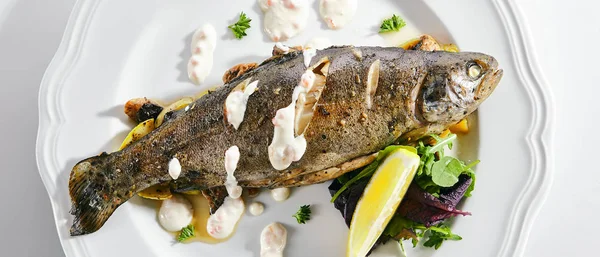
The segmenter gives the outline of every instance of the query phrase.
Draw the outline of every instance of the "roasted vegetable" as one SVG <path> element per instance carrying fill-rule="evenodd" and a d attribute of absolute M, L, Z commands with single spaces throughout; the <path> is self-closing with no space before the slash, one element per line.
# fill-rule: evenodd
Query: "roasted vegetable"
<path fill-rule="evenodd" d="M 234 79 L 255 68 L 258 66 L 258 63 L 253 62 L 255 63 L 244 63 L 236 65 L 225 72 L 225 73 L 222 78 L 223 83 L 228 83 Z"/>
<path fill-rule="evenodd" d="M 165 200 L 171 198 L 172 196 L 168 183 L 164 183 L 166 184 L 161 184 L 152 186 L 138 193 L 139 196 L 146 199 L 157 200 Z"/>
<path fill-rule="evenodd" d="M 163 109 L 163 107 L 157 104 L 152 102 L 147 102 L 149 103 L 144 103 L 138 111 L 137 110 L 136 117 L 137 121 L 139 122 L 151 119 L 156 119 Z"/>
<path fill-rule="evenodd" d="M 458 123 L 449 127 L 449 130 L 453 133 L 462 133 L 464 134 L 469 132 L 469 129 L 467 119 L 463 119 Z"/>
<path fill-rule="evenodd" d="M 125 148 L 131 144 L 132 143 L 138 140 L 151 132 L 155 128 L 155 124 L 154 119 L 150 119 L 145 121 L 144 121 L 132 129 L 125 139 L 121 145 L 119 150 L 121 150 Z"/>
<path fill-rule="evenodd" d="M 155 119 L 162 110 L 163 108 L 161 104 L 156 101 L 151 100 L 144 97 L 145 98 L 135 98 L 130 100 L 125 104 L 124 109 L 125 114 L 131 119 L 139 123 L 140 122 L 150 119 Z"/>
<path fill-rule="evenodd" d="M 190 97 L 185 97 L 171 104 L 165 108 L 163 110 L 158 116 L 156 120 L 155 126 L 158 127 L 164 122 L 165 118 L 165 116 L 169 116 L 166 114 L 176 111 L 180 110 L 184 108 L 194 101 L 194 99 Z"/>

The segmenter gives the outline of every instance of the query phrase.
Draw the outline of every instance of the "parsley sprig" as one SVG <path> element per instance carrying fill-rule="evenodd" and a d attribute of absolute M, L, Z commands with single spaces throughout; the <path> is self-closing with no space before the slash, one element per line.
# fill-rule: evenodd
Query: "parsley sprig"
<path fill-rule="evenodd" d="M 245 36 L 247 36 L 246 31 L 250 26 L 251 28 L 250 23 L 252 20 L 248 18 L 244 12 L 240 12 L 239 19 L 236 23 L 229 26 L 228 27 L 232 32 L 236 38 L 240 39 Z"/>
<path fill-rule="evenodd" d="M 297 222 L 300 224 L 305 224 L 306 222 L 306 221 L 310 220 L 311 212 L 310 205 L 304 205 L 300 207 L 300 208 L 292 217 L 296 218 Z"/>
<path fill-rule="evenodd" d="M 177 239 L 178 242 L 182 242 L 187 240 L 195 236 L 195 229 L 193 225 L 191 224 L 186 227 L 182 228 L 182 229 L 176 239 Z"/>
<path fill-rule="evenodd" d="M 407 24 L 406 23 L 403 19 L 398 16 L 394 14 L 391 18 L 387 19 L 384 20 L 380 27 L 380 29 L 379 33 L 384 33 L 389 32 L 398 31 L 403 27 Z"/>

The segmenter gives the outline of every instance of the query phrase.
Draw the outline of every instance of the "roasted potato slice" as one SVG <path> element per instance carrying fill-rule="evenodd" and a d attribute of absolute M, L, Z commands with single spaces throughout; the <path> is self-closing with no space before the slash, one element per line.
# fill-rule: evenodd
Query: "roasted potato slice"
<path fill-rule="evenodd" d="M 191 97 L 185 97 L 175 102 L 163 109 L 163 110 L 158 116 L 155 123 L 155 127 L 159 127 L 163 122 L 166 114 L 169 112 L 180 110 L 184 108 L 194 101 L 195 100 Z"/>
<path fill-rule="evenodd" d="M 456 124 L 449 127 L 449 130 L 453 133 L 460 133 L 465 134 L 469 132 L 469 129 L 467 119 L 463 119 L 459 122 Z"/>
<path fill-rule="evenodd" d="M 139 124 L 131 130 L 121 145 L 119 149 L 120 150 L 124 149 L 125 148 L 132 143 L 138 140 L 148 134 L 153 130 L 155 129 L 155 124 L 154 119 L 151 119 L 144 121 Z"/>
<path fill-rule="evenodd" d="M 145 190 L 139 192 L 138 195 L 143 198 L 154 200 L 165 200 L 171 198 L 172 196 L 168 183 L 162 183 L 164 184 L 155 185 L 145 189 Z"/>

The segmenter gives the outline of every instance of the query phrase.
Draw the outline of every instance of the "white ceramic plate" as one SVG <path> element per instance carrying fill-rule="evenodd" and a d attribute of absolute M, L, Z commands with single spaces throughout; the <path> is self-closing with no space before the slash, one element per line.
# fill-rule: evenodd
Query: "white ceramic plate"
<path fill-rule="evenodd" d="M 267 207 L 264 215 L 258 217 L 244 216 L 234 238 L 220 245 L 192 244 L 173 244 L 172 236 L 162 230 L 156 220 L 156 213 L 151 201 L 133 199 L 119 208 L 100 231 L 87 236 L 70 237 L 68 233 L 72 220 L 67 186 L 70 169 L 77 161 L 100 152 L 115 150 L 131 127 L 122 111 L 122 106 L 128 99 L 143 96 L 172 100 L 180 96 L 191 95 L 208 86 L 218 84 L 223 71 L 237 63 L 262 60 L 269 56 L 272 44 L 262 31 L 262 14 L 254 0 L 218 1 L 182 0 L 160 1 L 132 0 L 79 0 L 73 11 L 61 45 L 47 71 L 40 89 L 40 125 L 37 146 L 37 157 L 40 174 L 51 197 L 57 228 L 67 257 L 116 256 L 258 256 L 260 231 L 268 223 L 279 220 L 289 228 L 289 236 L 285 256 L 344 256 L 347 230 L 340 215 L 329 202 L 328 183 L 293 190 L 292 198 L 278 205 L 265 194 L 261 196 Z M 329 31 L 319 18 L 317 1 L 313 3 L 308 25 L 304 33 L 286 42 L 291 45 L 303 44 L 313 37 L 327 37 L 335 44 L 372 45 L 393 46 L 421 32 L 433 35 L 442 42 L 458 44 L 462 50 L 483 52 L 495 56 L 504 70 L 504 78 L 494 93 L 481 107 L 474 121 L 474 132 L 461 139 L 459 151 L 463 158 L 483 160 L 477 167 L 478 183 L 474 195 L 463 204 L 462 209 L 472 212 L 474 216 L 457 218 L 452 222 L 453 231 L 463 237 L 462 241 L 446 243 L 437 251 L 427 248 L 408 249 L 409 256 L 520 256 L 527 240 L 529 225 L 543 200 L 551 174 L 548 165 L 548 135 L 551 113 L 547 95 L 537 79 L 535 66 L 530 63 L 526 45 L 518 24 L 519 16 L 509 1 L 380 0 L 376 1 L 360 1 L 357 15 L 347 27 L 338 31 Z M 187 79 L 186 69 L 191 35 L 195 29 L 207 22 L 217 27 L 218 40 L 214 70 L 203 86 L 194 86 Z M 396 35 L 384 38 L 376 33 L 381 20 L 395 13 L 406 18 L 409 25 Z M 242 40 L 235 40 L 225 26 L 236 21 L 239 11 L 245 11 L 253 21 L 247 37 Z M 291 216 L 301 204 L 313 204 L 313 220 L 305 225 L 297 225 Z M 393 244 L 388 244 L 379 256 L 396 256 L 399 252 Z"/>

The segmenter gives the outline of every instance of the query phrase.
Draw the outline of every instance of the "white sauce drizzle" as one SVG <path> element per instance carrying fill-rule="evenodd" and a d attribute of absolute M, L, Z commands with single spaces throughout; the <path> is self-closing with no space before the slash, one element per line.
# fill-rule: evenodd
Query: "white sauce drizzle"
<path fill-rule="evenodd" d="M 289 53 L 290 49 L 289 47 L 284 45 L 280 42 L 278 42 L 274 45 L 284 53 L 282 54 L 285 54 Z"/>
<path fill-rule="evenodd" d="M 238 184 L 237 180 L 234 176 L 234 173 L 237 167 L 238 162 L 240 158 L 240 154 L 238 146 L 231 146 L 225 153 L 225 167 L 227 174 L 227 178 L 225 184 L 228 193 L 230 198 L 236 199 L 240 197 L 242 193 L 242 188 Z"/>
<path fill-rule="evenodd" d="M 270 224 L 263 229 L 261 233 L 260 241 L 261 245 L 261 250 L 260 257 L 282 257 L 286 245 L 287 237 L 287 229 L 281 224 L 276 222 Z"/>
<path fill-rule="evenodd" d="M 331 46 L 332 45 L 331 41 L 327 38 L 323 37 L 315 37 L 306 43 L 304 48 L 307 49 L 311 49 L 309 48 L 320 50 L 324 49 Z"/>
<path fill-rule="evenodd" d="M 330 29 L 339 29 L 343 27 L 350 22 L 357 10 L 358 0 L 320 0 L 320 6 L 319 10 L 321 16 Z"/>
<path fill-rule="evenodd" d="M 308 48 L 310 49 L 303 50 L 303 53 L 304 63 L 306 67 L 309 67 L 310 63 L 312 59 L 316 54 L 316 49 L 312 48 Z"/>
<path fill-rule="evenodd" d="M 234 199 L 230 197 L 226 197 L 223 205 L 219 207 L 215 213 L 210 216 L 207 222 L 207 231 L 210 236 L 217 239 L 223 239 L 229 237 L 233 232 L 244 211 L 245 207 L 243 200 L 240 198 Z"/>
<path fill-rule="evenodd" d="M 274 42 L 284 41 L 299 34 L 306 26 L 309 14 L 309 5 L 306 0 L 258 0 L 258 3 L 262 10 L 265 14 L 264 19 L 264 30 Z"/>
<path fill-rule="evenodd" d="M 210 24 L 205 24 L 195 32 L 192 38 L 191 47 L 192 56 L 190 58 L 188 62 L 188 76 L 193 83 L 197 84 L 201 84 L 211 72 L 213 64 L 213 55 L 216 45 L 216 32 L 214 27 Z"/>
<path fill-rule="evenodd" d="M 170 160 L 168 164 L 168 172 L 170 176 L 174 179 L 178 179 L 181 173 L 182 167 L 178 159 L 176 158 L 174 158 Z"/>
<path fill-rule="evenodd" d="M 274 200 L 278 202 L 280 202 L 284 201 L 288 199 L 290 195 L 290 191 L 292 191 L 288 188 L 278 188 L 271 190 L 271 195 Z"/>
<path fill-rule="evenodd" d="M 247 85 L 243 91 L 237 90 L 232 91 L 228 96 L 225 101 L 225 106 L 227 117 L 227 121 L 237 130 L 244 118 L 245 112 L 247 107 L 247 103 L 250 96 L 257 90 L 258 80 Z"/>
<path fill-rule="evenodd" d="M 300 84 L 294 88 L 291 104 L 286 107 L 282 108 L 277 111 L 275 116 L 272 120 L 274 127 L 274 134 L 273 139 L 268 148 L 269 159 L 273 167 L 278 170 L 285 170 L 293 161 L 297 161 L 301 159 L 306 149 L 306 140 L 302 134 L 297 137 L 296 138 L 294 133 L 295 109 L 296 102 L 300 97 L 304 98 L 313 85 L 315 80 L 315 74 L 309 70 L 302 75 Z"/>
<path fill-rule="evenodd" d="M 260 202 L 253 202 L 249 207 L 249 211 L 253 216 L 257 216 L 261 215 L 264 211 L 264 204 L 263 204 Z"/>
<path fill-rule="evenodd" d="M 179 231 L 191 223 L 193 216 L 193 211 L 191 203 L 185 198 L 181 196 L 177 195 L 173 195 L 172 197 L 163 201 L 159 210 L 158 218 L 161 225 L 164 229 L 170 232 L 174 232 Z"/>

